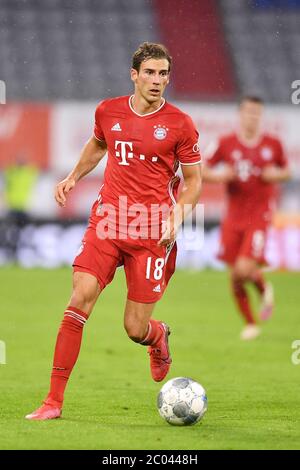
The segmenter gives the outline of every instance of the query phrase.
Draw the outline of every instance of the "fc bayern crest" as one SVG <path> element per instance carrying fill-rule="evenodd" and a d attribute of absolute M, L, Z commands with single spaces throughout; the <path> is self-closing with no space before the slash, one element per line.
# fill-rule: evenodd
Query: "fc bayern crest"
<path fill-rule="evenodd" d="M 237 149 L 236 149 L 232 151 L 231 154 L 232 158 L 235 160 L 240 160 L 242 157 L 243 156 L 241 151 Z"/>
<path fill-rule="evenodd" d="M 272 159 L 273 153 L 271 148 L 267 147 L 263 147 L 261 151 L 262 158 L 267 161 Z"/>
<path fill-rule="evenodd" d="M 166 126 L 156 125 L 158 126 L 154 126 L 154 136 L 157 140 L 161 140 L 165 139 L 167 135 L 167 131 L 169 130 Z"/>

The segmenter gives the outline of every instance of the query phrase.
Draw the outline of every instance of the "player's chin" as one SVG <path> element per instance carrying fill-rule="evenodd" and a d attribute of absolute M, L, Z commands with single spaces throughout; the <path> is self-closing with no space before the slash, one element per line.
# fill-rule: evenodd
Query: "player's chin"
<path fill-rule="evenodd" d="M 162 96 L 163 95 L 159 92 L 160 93 L 149 92 L 147 95 L 147 100 L 152 103 L 160 100 Z"/>

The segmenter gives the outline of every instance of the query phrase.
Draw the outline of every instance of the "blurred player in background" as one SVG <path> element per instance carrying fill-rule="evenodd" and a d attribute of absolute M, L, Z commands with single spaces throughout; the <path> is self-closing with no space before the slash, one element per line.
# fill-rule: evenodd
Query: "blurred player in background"
<path fill-rule="evenodd" d="M 248 294 L 245 287 L 247 283 L 253 283 L 261 297 L 260 320 L 267 320 L 272 314 L 274 303 L 272 284 L 265 281 L 260 267 L 265 263 L 264 252 L 266 237 L 266 231 L 271 221 L 275 195 L 275 183 L 283 182 L 289 178 L 290 174 L 280 140 L 262 132 L 261 126 L 264 106 L 260 98 L 252 96 L 242 98 L 239 109 L 239 128 L 237 132 L 220 138 L 218 143 L 209 145 L 206 151 L 206 163 L 203 173 L 203 180 L 209 182 L 225 183 L 228 197 L 228 204 L 227 213 L 222 224 L 219 258 L 224 261 L 230 266 L 232 290 L 238 307 L 246 323 L 241 333 L 241 339 L 248 340 L 256 338 L 261 332 L 249 300 Z"/>
<path fill-rule="evenodd" d="M 165 47 L 159 44 L 143 43 L 133 56 L 131 76 L 135 88 L 133 95 L 104 100 L 96 109 L 94 134 L 84 147 L 78 163 L 66 179 L 56 186 L 55 198 L 59 205 L 65 206 L 67 195 L 80 179 L 94 169 L 108 150 L 108 158 L 104 178 L 104 183 L 92 208 L 89 224 L 79 253 L 74 261 L 73 292 L 58 334 L 55 350 L 50 390 L 42 406 L 25 418 L 36 420 L 54 419 L 61 416 L 65 387 L 79 354 L 83 327 L 91 312 L 100 293 L 113 278 L 117 266 L 124 265 L 128 290 L 124 316 L 124 325 L 129 338 L 137 343 L 148 346 L 152 376 L 155 381 L 162 381 L 170 369 L 171 359 L 168 344 L 169 327 L 164 323 L 151 318 L 155 304 L 161 298 L 169 280 L 175 269 L 176 250 L 175 237 L 183 218 L 185 204 L 195 206 L 199 199 L 201 180 L 198 134 L 189 116 L 165 101 L 162 95 L 169 81 L 171 59 Z M 136 204 L 143 217 L 139 225 L 142 233 L 138 237 L 130 235 L 136 218 L 130 211 Z M 177 202 L 175 198 L 180 179 L 175 175 L 180 163 L 184 179 L 184 188 Z M 167 217 L 162 216 L 159 209 L 154 215 L 151 208 L 163 205 L 168 207 Z M 121 197 L 127 199 L 125 211 L 120 205 Z M 109 217 L 117 216 L 115 224 L 109 224 Z M 110 226 L 107 233 L 106 221 Z"/>
<path fill-rule="evenodd" d="M 5 168 L 3 173 L 4 179 L 4 198 L 7 208 L 7 213 L 5 223 L 5 238 L 7 239 L 8 255 L 10 261 L 17 261 L 18 257 L 18 248 L 21 230 L 30 220 L 28 210 L 30 202 L 38 177 L 38 172 L 37 168 L 28 162 L 26 155 L 17 155 L 13 163 Z"/>

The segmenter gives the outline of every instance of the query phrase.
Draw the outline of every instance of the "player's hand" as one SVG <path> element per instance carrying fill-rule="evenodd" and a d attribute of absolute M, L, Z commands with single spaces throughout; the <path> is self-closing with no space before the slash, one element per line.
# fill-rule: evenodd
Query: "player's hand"
<path fill-rule="evenodd" d="M 158 246 L 166 246 L 175 241 L 177 233 L 176 225 L 174 222 L 174 217 L 175 216 L 171 215 L 165 224 L 163 228 L 162 235 L 159 241 L 158 242 Z"/>
<path fill-rule="evenodd" d="M 74 187 L 76 183 L 74 179 L 72 178 L 67 178 L 57 184 L 55 188 L 55 199 L 59 206 L 64 207 L 66 203 L 66 196 Z"/>
<path fill-rule="evenodd" d="M 280 179 L 281 173 L 281 169 L 273 165 L 269 165 L 265 167 L 264 167 L 261 172 L 261 178 L 264 182 L 268 183 L 272 183 L 277 181 Z"/>
<path fill-rule="evenodd" d="M 222 171 L 220 174 L 220 182 L 227 183 L 228 183 L 236 179 L 236 173 L 234 169 L 231 165 L 226 165 L 222 170 Z"/>

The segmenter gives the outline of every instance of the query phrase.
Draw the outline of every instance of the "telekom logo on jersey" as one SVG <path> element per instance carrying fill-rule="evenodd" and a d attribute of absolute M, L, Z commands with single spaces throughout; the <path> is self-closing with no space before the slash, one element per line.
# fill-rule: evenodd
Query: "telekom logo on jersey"
<path fill-rule="evenodd" d="M 129 163 L 126 158 L 131 159 L 134 157 L 133 152 L 133 144 L 132 142 L 122 141 L 117 140 L 115 143 L 116 156 L 117 158 L 121 158 L 121 162 L 120 160 L 118 165 L 129 166 Z M 140 161 L 141 160 L 145 160 L 145 155 L 141 154 L 139 156 Z M 156 162 L 158 159 L 158 157 L 154 156 L 151 159 L 152 162 Z"/>
<path fill-rule="evenodd" d="M 121 162 L 120 160 L 119 165 L 121 165 L 128 166 L 129 164 L 126 159 L 126 157 L 129 158 L 133 158 L 133 151 L 132 153 L 133 148 L 133 144 L 132 142 L 120 141 L 115 141 L 116 157 L 121 157 Z M 131 151 L 127 153 L 127 145 Z M 120 148 L 120 151 L 116 149 Z"/>

